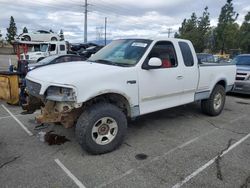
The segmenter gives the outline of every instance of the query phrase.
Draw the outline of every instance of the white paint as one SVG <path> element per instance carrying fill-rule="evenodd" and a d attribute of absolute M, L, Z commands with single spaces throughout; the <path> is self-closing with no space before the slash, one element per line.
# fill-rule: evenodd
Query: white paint
<path fill-rule="evenodd" d="M 163 154 L 164 155 L 154 157 L 154 158 L 147 162 L 142 165 L 139 166 L 135 168 L 133 168 L 127 171 L 119 176 L 117 176 L 113 178 L 109 181 L 105 183 L 105 182 L 101 184 L 98 186 L 96 187 L 100 188 L 108 186 L 110 184 L 123 178 L 130 174 L 136 170 L 141 168 L 155 161 L 159 160 L 164 157 L 173 152 L 177 150 L 177 149 L 181 149 L 187 146 L 196 141 L 202 137 L 203 137 L 209 134 L 218 129 L 219 128 L 216 128 L 200 136 L 196 137 L 195 138 L 188 141 L 170 150 Z"/>
<path fill-rule="evenodd" d="M 11 116 L 2 116 L 4 117 L 0 117 L 0 120 L 3 119 L 11 118 Z"/>
<path fill-rule="evenodd" d="M 59 159 L 55 159 L 55 161 L 60 168 L 72 179 L 79 188 L 87 188 L 82 184 L 83 183 L 79 181 L 66 167 L 61 163 Z"/>
<path fill-rule="evenodd" d="M 3 104 L 2 106 L 10 115 L 25 131 L 29 136 L 33 136 L 33 133 L 28 130 L 26 126 L 25 128 L 25 125 L 12 114 Z"/>
<path fill-rule="evenodd" d="M 128 100 L 130 106 L 139 106 L 141 115 L 189 103 L 194 102 L 194 96 L 196 91 L 202 91 L 201 88 L 208 88 L 213 89 L 217 81 L 224 80 L 229 84 L 234 83 L 236 70 L 236 66 L 212 66 L 202 67 L 198 66 L 195 51 L 190 41 L 180 39 L 160 38 L 152 38 L 153 41 L 148 48 L 139 61 L 135 66 L 126 68 L 118 66 L 112 66 L 99 63 L 85 62 L 78 62 L 64 63 L 47 66 L 42 67 L 29 72 L 26 77 L 26 79 L 40 84 L 41 88 L 39 92 L 40 95 L 44 95 L 49 86 L 53 86 L 70 88 L 75 92 L 76 101 L 74 105 L 83 103 L 99 95 L 107 93 L 113 93 L 120 94 Z M 177 67 L 146 70 L 142 69 L 142 65 L 154 46 L 158 41 L 168 41 L 172 43 L 176 54 L 178 65 Z M 194 66 L 188 67 L 184 65 L 182 54 L 179 46 L 179 42 L 185 42 L 190 46 L 194 60 Z M 136 82 L 133 85 L 128 83 L 132 80 Z M 90 87 L 89 83 L 91 83 L 95 87 Z M 126 56 L 122 59 L 126 61 Z M 70 75 L 70 77 L 66 77 L 65 75 Z"/>
<path fill-rule="evenodd" d="M 214 163 L 217 157 L 218 156 L 216 156 L 201 167 L 199 168 L 198 169 L 188 176 L 182 181 L 174 185 L 172 188 L 179 188 L 186 183 L 191 179 L 198 175 L 198 174 L 204 170 L 212 164 Z M 223 156 L 236 147 L 250 137 L 250 133 L 244 137 L 237 142 L 232 145 L 220 155 L 222 157 Z"/>

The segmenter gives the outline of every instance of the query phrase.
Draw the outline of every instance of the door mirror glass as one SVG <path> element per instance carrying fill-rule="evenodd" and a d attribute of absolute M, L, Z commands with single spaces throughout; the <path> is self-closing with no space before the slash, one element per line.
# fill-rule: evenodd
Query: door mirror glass
<path fill-rule="evenodd" d="M 161 67 L 162 66 L 162 62 L 160 58 L 153 57 L 149 59 L 148 64 L 150 67 Z"/>

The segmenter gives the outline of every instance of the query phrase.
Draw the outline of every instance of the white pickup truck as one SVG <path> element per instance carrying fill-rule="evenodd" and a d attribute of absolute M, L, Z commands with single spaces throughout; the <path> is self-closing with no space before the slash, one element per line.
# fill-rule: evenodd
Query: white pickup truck
<path fill-rule="evenodd" d="M 27 87 L 29 94 L 43 101 L 42 114 L 37 117 L 37 121 L 41 123 L 48 122 L 59 122 L 66 127 L 72 127 L 76 121 L 75 133 L 80 145 L 89 152 L 93 154 L 99 154 L 109 152 L 115 149 L 122 143 L 127 127 L 127 118 L 133 119 L 138 116 L 157 111 L 197 101 L 201 101 L 201 107 L 203 112 L 209 115 L 214 116 L 219 115 L 223 109 L 226 97 L 225 93 L 231 90 L 234 84 L 236 72 L 236 67 L 232 64 L 219 65 L 203 64 L 199 64 L 192 43 L 186 40 L 176 39 L 162 38 L 160 39 L 128 39 L 116 40 L 102 49 L 85 62 L 75 62 L 64 64 L 51 65 L 37 69 L 28 73 L 27 78 Z"/>
<path fill-rule="evenodd" d="M 20 59 L 22 60 L 26 60 L 30 63 L 35 63 L 45 58 L 46 57 L 53 55 L 63 55 L 67 54 L 67 49 L 66 42 L 64 41 L 53 41 L 49 42 L 23 42 L 26 44 L 33 45 L 37 47 L 33 47 L 32 50 L 25 54 L 24 53 L 20 55 Z"/>

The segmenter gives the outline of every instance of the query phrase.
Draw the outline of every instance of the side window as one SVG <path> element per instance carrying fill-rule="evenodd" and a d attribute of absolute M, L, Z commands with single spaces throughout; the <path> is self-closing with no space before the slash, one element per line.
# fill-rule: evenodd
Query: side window
<path fill-rule="evenodd" d="M 60 51 L 65 51 L 65 45 L 60 45 Z"/>
<path fill-rule="evenodd" d="M 181 51 L 185 66 L 186 66 L 190 67 L 194 65 L 194 61 L 193 56 L 191 50 L 189 46 L 186 42 L 179 42 L 179 44 Z"/>
<path fill-rule="evenodd" d="M 178 64 L 174 47 L 172 43 L 168 41 L 160 41 L 159 43 L 158 41 L 152 49 L 148 57 L 148 59 L 153 58 L 151 57 L 156 57 L 161 59 L 162 63 L 162 67 L 160 68 L 170 68 L 177 67 L 178 65 Z"/>
<path fill-rule="evenodd" d="M 55 44 L 51 44 L 50 47 L 49 51 L 55 51 L 56 49 L 56 45 Z"/>

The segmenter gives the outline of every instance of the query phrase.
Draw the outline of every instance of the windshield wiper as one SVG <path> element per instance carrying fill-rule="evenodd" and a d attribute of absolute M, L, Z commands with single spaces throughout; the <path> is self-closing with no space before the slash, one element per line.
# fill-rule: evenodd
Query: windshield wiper
<path fill-rule="evenodd" d="M 131 66 L 130 64 L 120 63 L 118 63 L 111 61 L 103 59 L 98 59 L 100 60 L 95 60 L 94 62 L 105 64 L 109 65 L 120 66 L 124 67 Z"/>

